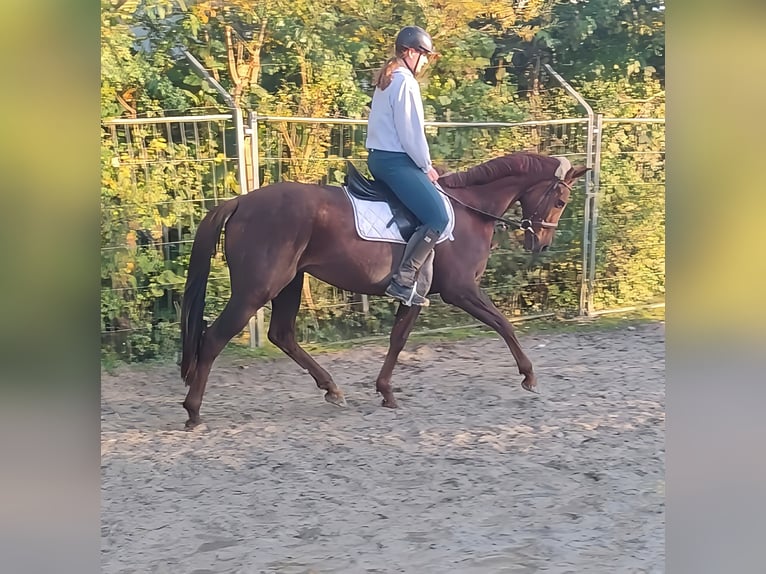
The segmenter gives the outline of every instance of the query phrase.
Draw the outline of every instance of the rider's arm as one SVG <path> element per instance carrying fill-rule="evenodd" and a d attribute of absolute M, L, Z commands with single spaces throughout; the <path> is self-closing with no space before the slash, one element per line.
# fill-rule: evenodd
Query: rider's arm
<path fill-rule="evenodd" d="M 392 82 L 392 105 L 395 128 L 403 149 L 424 173 L 428 173 L 432 167 L 429 149 L 424 130 L 424 115 L 422 101 L 418 84 L 414 77 L 409 74 L 401 73 L 395 73 L 395 82 Z"/>

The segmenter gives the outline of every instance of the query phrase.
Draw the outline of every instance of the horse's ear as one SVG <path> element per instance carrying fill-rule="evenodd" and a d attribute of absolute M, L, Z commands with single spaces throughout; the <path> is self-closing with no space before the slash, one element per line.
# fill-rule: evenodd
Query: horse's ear
<path fill-rule="evenodd" d="M 578 166 L 570 169 L 569 173 L 567 174 L 566 179 L 570 181 L 573 181 L 581 177 L 593 168 Z"/>

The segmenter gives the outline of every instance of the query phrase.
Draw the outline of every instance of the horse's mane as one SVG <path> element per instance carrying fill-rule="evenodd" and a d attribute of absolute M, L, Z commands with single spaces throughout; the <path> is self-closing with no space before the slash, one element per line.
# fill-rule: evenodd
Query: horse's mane
<path fill-rule="evenodd" d="M 496 158 L 470 168 L 466 171 L 453 173 L 444 176 L 438 181 L 441 185 L 452 188 L 460 188 L 485 184 L 510 175 L 526 175 L 551 171 L 551 160 L 556 161 L 555 158 L 526 152 L 517 152 Z"/>

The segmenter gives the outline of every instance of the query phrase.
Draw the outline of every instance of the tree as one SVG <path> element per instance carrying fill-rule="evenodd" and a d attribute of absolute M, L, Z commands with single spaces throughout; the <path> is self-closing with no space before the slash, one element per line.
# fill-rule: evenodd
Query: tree
<path fill-rule="evenodd" d="M 652 77 L 664 84 L 664 25 L 665 5 L 664 0 L 571 0 L 556 4 L 550 27 L 538 36 L 552 49 L 559 65 L 566 68 L 568 77 L 577 77 L 585 81 L 618 77 L 630 68 L 650 68 Z"/>

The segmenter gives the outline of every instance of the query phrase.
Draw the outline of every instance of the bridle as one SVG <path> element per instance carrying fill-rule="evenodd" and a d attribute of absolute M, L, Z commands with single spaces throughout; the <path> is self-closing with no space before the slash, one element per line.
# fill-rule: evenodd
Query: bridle
<path fill-rule="evenodd" d="M 538 215 L 538 211 L 543 204 L 556 189 L 560 183 L 572 191 L 572 186 L 563 180 L 555 179 L 547 189 L 537 204 L 532 214 L 529 218 L 525 218 L 521 220 L 519 225 L 521 229 L 535 233 L 532 225 L 537 224 L 541 228 L 550 228 L 554 229 L 558 227 L 558 223 L 547 222 L 544 218 Z"/>
<path fill-rule="evenodd" d="M 535 224 L 541 228 L 557 229 L 558 223 L 547 222 L 543 217 L 538 214 L 540 208 L 553 192 L 557 190 L 559 184 L 563 185 L 572 191 L 572 186 L 562 179 L 555 178 L 546 190 L 537 204 L 531 216 L 522 218 L 520 220 L 507 218 L 489 213 L 473 206 L 468 205 L 460 200 L 449 194 L 437 183 L 435 182 L 436 187 L 450 199 L 472 211 L 502 223 L 506 226 L 522 229 L 527 233 L 532 233 L 534 241 L 540 240 L 534 228 Z"/>

